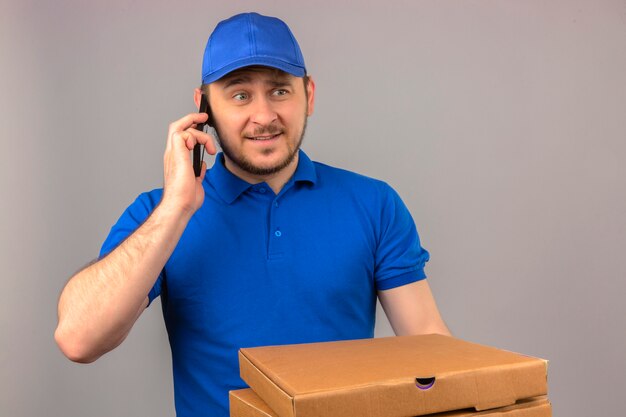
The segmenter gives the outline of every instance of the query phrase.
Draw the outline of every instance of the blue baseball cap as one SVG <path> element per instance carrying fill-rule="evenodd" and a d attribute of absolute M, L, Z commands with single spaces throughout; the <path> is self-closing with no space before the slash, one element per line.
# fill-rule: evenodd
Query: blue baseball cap
<path fill-rule="evenodd" d="M 243 67 L 254 65 L 273 67 L 298 77 L 306 76 L 306 70 L 303 56 L 299 46 L 289 27 L 281 19 L 261 15 L 257 13 L 242 13 L 220 22 L 209 37 L 204 54 L 202 68 L 202 83 L 206 84 L 214 82 L 230 72 Z"/>

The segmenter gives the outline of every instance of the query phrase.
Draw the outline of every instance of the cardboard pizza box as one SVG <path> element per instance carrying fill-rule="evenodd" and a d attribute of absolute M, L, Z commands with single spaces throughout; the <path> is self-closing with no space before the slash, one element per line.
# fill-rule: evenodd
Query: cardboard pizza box
<path fill-rule="evenodd" d="M 511 406 L 501 407 L 484 411 L 476 411 L 473 409 L 469 409 L 440 413 L 432 414 L 428 417 L 552 417 L 551 406 L 546 396 L 541 396 L 528 399 L 524 399 Z M 229 395 L 230 403 L 230 417 L 279 417 L 269 406 L 256 395 L 253 390 L 248 388 L 246 389 L 230 391 Z"/>
<path fill-rule="evenodd" d="M 547 394 L 547 361 L 446 336 L 433 334 L 292 345 L 247 348 L 239 349 L 240 376 L 279 417 L 398 417 L 417 416 L 473 407 L 477 411 L 512 405 L 518 400 Z"/>

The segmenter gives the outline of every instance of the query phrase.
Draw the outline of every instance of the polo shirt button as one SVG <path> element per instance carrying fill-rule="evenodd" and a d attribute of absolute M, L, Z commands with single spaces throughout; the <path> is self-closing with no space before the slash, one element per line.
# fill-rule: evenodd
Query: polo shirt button
<path fill-rule="evenodd" d="M 281 237 L 282 234 L 280 230 L 276 230 L 275 232 L 275 236 L 277 237 Z"/>
<path fill-rule="evenodd" d="M 274 205 L 276 206 L 274 207 L 278 207 L 279 205 L 278 201 L 275 201 Z"/>
<path fill-rule="evenodd" d="M 266 188 L 265 188 L 262 187 L 258 189 L 259 192 L 263 194 L 266 192 Z"/>

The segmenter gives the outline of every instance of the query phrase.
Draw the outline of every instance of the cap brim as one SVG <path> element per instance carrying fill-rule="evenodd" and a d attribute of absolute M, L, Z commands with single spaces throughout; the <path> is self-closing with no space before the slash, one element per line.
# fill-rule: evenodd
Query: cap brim
<path fill-rule="evenodd" d="M 208 84 L 216 81 L 233 71 L 247 66 L 258 65 L 270 67 L 278 69 L 288 73 L 297 77 L 303 77 L 307 74 L 303 67 L 293 65 L 273 58 L 255 57 L 249 57 L 232 63 L 213 72 L 205 75 L 203 75 L 203 84 Z"/>

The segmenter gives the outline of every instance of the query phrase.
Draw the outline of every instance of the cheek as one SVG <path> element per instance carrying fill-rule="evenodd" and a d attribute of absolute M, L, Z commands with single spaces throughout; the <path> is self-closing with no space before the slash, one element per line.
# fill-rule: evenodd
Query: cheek
<path fill-rule="evenodd" d="M 283 119 L 287 123 L 295 125 L 291 127 L 299 126 L 303 122 L 307 115 L 307 111 L 306 106 L 293 106 L 282 112 Z"/>
<path fill-rule="evenodd" d="M 217 122 L 219 127 L 221 131 L 230 133 L 231 134 L 238 134 L 243 131 L 246 121 L 246 117 L 234 111 L 224 111 L 226 112 L 214 113 L 214 117 Z"/>

